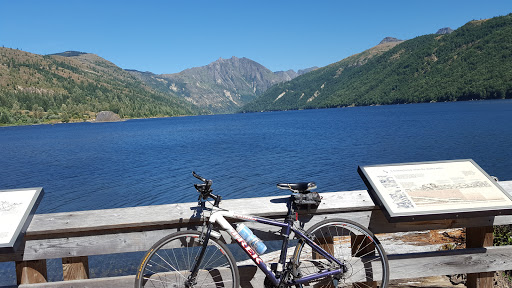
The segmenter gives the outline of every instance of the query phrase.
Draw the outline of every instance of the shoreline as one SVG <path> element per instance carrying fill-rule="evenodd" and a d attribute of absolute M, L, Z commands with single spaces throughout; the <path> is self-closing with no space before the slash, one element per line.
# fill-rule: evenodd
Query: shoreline
<path fill-rule="evenodd" d="M 297 111 L 307 110 L 330 109 L 339 109 L 361 107 L 371 107 L 394 106 L 408 105 L 421 104 L 437 104 L 444 103 L 471 102 L 494 101 L 512 101 L 512 99 L 507 98 L 503 99 L 475 99 L 460 101 L 429 102 L 410 103 L 394 104 L 375 104 L 363 106 L 330 107 L 318 108 L 305 109 L 291 110 L 279 110 L 257 111 L 241 111 L 230 113 L 206 114 L 181 115 L 171 116 L 161 116 L 143 117 L 127 118 L 123 118 L 119 121 L 97 121 L 94 119 L 85 120 L 83 119 L 71 119 L 67 122 L 57 121 L 51 121 L 38 123 L 24 124 L 0 124 L 0 128 L 7 127 L 27 126 L 50 125 L 61 124 L 84 123 L 100 123 L 119 122 L 123 122 L 129 120 L 157 119 L 171 118 L 178 117 L 191 117 L 195 116 L 216 115 L 248 114 L 251 113 L 269 113 L 274 112 Z"/>

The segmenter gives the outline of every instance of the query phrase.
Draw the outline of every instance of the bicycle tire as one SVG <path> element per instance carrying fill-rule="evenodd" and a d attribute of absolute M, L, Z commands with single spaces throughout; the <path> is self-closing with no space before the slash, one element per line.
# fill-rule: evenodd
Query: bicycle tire
<path fill-rule="evenodd" d="M 383 288 L 387 287 L 389 280 L 389 265 L 386 253 L 378 240 L 371 231 L 357 223 L 349 220 L 341 219 L 327 219 L 316 224 L 307 230 L 309 237 L 330 254 L 344 264 L 346 268 L 346 272 L 341 275 L 324 278 L 307 284 L 316 287 L 379 287 Z M 298 243 L 294 252 L 293 260 L 298 268 L 296 278 L 305 277 L 323 270 L 335 269 L 339 269 L 339 265 L 333 261 L 329 261 L 318 254 L 313 253 L 312 249 L 304 240 L 300 240 Z"/>
<path fill-rule="evenodd" d="M 185 282 L 190 274 L 202 247 L 200 240 L 201 232 L 191 230 L 189 231 L 183 231 L 171 234 L 161 239 L 153 245 L 145 255 L 138 269 L 135 281 L 134 288 L 151 287 L 186 287 Z M 230 287 L 234 288 L 239 287 L 239 271 L 232 253 L 227 249 L 226 245 L 217 239 L 210 237 L 207 248 L 196 279 L 196 284 L 191 287 Z"/>

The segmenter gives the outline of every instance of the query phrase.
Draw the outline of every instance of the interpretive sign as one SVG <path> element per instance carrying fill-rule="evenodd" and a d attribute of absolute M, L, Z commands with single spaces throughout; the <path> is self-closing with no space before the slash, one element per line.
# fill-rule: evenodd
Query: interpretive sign
<path fill-rule="evenodd" d="M 20 244 L 22 237 L 31 221 L 32 217 L 40 202 L 44 193 L 44 189 L 40 187 L 38 188 L 15 189 L 9 190 L 0 190 L 0 253 L 9 253 L 15 251 L 18 245 Z"/>
<path fill-rule="evenodd" d="M 379 205 L 390 222 L 420 220 L 428 220 L 445 219 L 469 216 L 493 216 L 503 214 L 512 214 L 512 197 L 492 178 L 471 159 L 459 160 L 393 164 L 358 167 L 358 172 L 367 186 L 373 200 Z"/>

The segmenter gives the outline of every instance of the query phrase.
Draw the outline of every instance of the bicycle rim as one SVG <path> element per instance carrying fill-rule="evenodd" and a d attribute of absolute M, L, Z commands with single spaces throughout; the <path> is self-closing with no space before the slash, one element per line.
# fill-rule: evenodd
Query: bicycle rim
<path fill-rule="evenodd" d="M 140 287 L 153 287 L 157 288 L 170 287 L 185 287 L 198 256 L 202 248 L 200 241 L 200 233 L 196 231 L 183 231 L 165 237 L 156 243 L 146 254 L 140 266 L 136 277 L 135 288 Z M 216 239 L 210 239 L 207 246 L 204 257 L 199 269 L 195 282 L 191 287 L 229 287 L 233 288 L 239 286 L 239 275 L 235 260 L 231 253 L 224 244 Z"/>
<path fill-rule="evenodd" d="M 327 287 L 387 287 L 389 279 L 389 266 L 386 254 L 380 243 L 370 231 L 364 227 L 350 220 L 338 219 L 328 219 L 320 222 L 311 227 L 308 232 L 312 240 L 330 254 L 340 261 L 345 267 L 345 272 L 341 275 L 329 277 L 308 283 L 302 286 Z M 294 262 L 298 267 L 299 274 L 295 277 L 305 277 L 323 271 L 339 269 L 340 265 L 333 261 L 329 261 L 317 253 L 307 244 L 301 240 L 296 247 L 294 255 Z"/>

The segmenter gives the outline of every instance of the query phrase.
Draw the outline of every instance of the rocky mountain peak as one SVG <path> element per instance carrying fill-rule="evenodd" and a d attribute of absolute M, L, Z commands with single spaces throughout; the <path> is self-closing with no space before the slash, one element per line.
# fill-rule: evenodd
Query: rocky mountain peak
<path fill-rule="evenodd" d="M 227 59 L 220 57 L 215 61 L 204 66 L 191 68 L 184 70 L 179 73 L 156 75 L 145 74 L 137 71 L 131 71 L 137 77 L 161 91 L 170 91 L 195 105 L 215 113 L 229 113 L 235 111 L 261 94 L 273 85 L 281 82 L 288 81 L 300 75 L 315 69 L 316 67 L 300 70 L 298 73 L 293 70 L 274 72 L 260 64 L 248 58 L 232 56 L 231 58 Z"/>
<path fill-rule="evenodd" d="M 64 52 L 52 54 L 49 54 L 49 56 L 56 56 L 71 57 L 75 57 L 83 55 L 89 53 L 84 52 L 74 51 L 66 51 Z"/>
<path fill-rule="evenodd" d="M 446 28 L 442 28 L 437 31 L 436 34 L 441 34 L 441 35 L 445 34 L 449 34 L 453 32 L 454 30 L 448 27 L 444 27 Z"/>
<path fill-rule="evenodd" d="M 382 44 L 393 42 L 399 42 L 404 41 L 393 37 L 385 37 L 379 44 L 379 45 Z"/>

